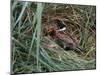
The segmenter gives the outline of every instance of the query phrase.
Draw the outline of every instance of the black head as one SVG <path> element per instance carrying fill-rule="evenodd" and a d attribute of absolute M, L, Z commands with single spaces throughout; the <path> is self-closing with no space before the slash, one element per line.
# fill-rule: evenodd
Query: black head
<path fill-rule="evenodd" d="M 56 18 L 55 23 L 56 23 L 58 28 L 61 29 L 65 27 L 65 25 L 61 20 L 57 19 Z"/>

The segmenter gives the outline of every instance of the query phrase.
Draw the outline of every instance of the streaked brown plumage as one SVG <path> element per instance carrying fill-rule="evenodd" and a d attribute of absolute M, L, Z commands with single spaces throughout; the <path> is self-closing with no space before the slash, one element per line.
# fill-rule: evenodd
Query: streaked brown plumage
<path fill-rule="evenodd" d="M 75 39 L 69 34 L 62 31 L 60 31 L 56 29 L 54 28 L 56 27 L 51 26 L 48 30 L 49 35 L 61 46 L 65 49 L 71 49 L 78 50 L 82 50 L 79 45 L 79 43 L 75 40 L 77 39 Z"/>

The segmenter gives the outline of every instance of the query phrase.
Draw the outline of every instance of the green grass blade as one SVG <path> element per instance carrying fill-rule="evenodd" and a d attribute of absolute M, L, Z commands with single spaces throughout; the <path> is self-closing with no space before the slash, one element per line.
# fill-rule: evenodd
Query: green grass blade
<path fill-rule="evenodd" d="M 38 26 L 37 33 L 37 44 L 36 48 L 37 52 L 36 50 L 37 58 L 37 70 L 39 70 L 39 60 L 38 62 L 39 58 L 39 53 L 40 45 L 40 41 L 41 37 L 40 39 L 41 31 L 41 22 L 42 12 L 43 8 L 42 3 L 37 3 L 37 5 L 36 15 L 37 19 L 37 24 L 36 25 Z"/>
<path fill-rule="evenodd" d="M 28 2 L 25 2 L 25 3 L 22 8 L 21 12 L 18 18 L 15 23 L 15 25 L 19 22 L 22 17 L 25 10 L 28 4 Z"/>

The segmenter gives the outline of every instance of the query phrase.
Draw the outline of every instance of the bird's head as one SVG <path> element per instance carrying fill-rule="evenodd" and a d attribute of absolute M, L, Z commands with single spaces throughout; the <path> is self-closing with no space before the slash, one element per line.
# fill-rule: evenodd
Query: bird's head
<path fill-rule="evenodd" d="M 56 19 L 54 20 L 57 25 L 58 29 L 58 31 L 62 31 L 66 30 L 66 26 L 63 22 L 63 21 L 59 19 Z"/>

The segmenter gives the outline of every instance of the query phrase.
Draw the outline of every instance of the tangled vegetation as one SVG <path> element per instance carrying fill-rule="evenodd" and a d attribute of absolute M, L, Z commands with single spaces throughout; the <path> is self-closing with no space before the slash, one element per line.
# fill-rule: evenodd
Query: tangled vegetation
<path fill-rule="evenodd" d="M 11 43 L 12 41 L 11 48 L 11 70 L 12 74 L 32 73 L 47 72 L 70 71 L 73 70 L 84 70 L 95 69 L 96 67 L 96 8 L 95 6 L 81 5 L 64 4 L 44 3 L 27 2 L 17 1 L 12 1 L 11 4 L 11 34 L 12 32 L 11 39 Z M 65 24 L 67 29 L 66 32 L 70 33 L 70 35 L 71 35 L 78 40 L 81 47 L 84 48 L 84 52 L 81 54 L 76 52 L 72 50 L 66 50 L 60 46 L 51 39 L 50 40 L 50 36 L 46 36 L 47 28 L 49 28 L 49 26 L 53 25 L 52 20 L 57 17 L 61 19 Z"/>

